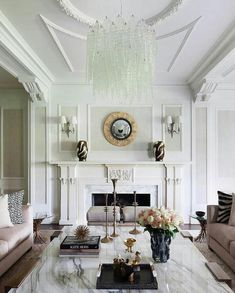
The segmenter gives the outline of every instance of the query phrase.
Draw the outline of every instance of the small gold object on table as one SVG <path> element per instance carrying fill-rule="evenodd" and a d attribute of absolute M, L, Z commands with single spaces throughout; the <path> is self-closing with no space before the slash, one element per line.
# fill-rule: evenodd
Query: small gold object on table
<path fill-rule="evenodd" d="M 108 234 L 108 194 L 106 194 L 106 204 L 104 210 L 104 211 L 106 214 L 106 231 L 105 238 L 104 236 L 101 240 L 102 243 L 109 243 L 113 241 L 113 240 Z"/>
<path fill-rule="evenodd" d="M 112 232 L 111 237 L 117 237 L 120 235 L 116 233 L 116 189 L 115 191 L 117 180 L 119 179 L 111 179 L 113 184 L 113 195 L 114 199 L 113 206 L 113 234 Z"/>
<path fill-rule="evenodd" d="M 134 245 L 136 241 L 136 239 L 132 238 L 126 238 L 128 239 L 124 240 L 124 244 L 125 244 L 127 248 L 126 249 L 127 252 L 133 252 L 132 249 L 132 248 Z"/>
<path fill-rule="evenodd" d="M 80 225 L 75 229 L 74 233 L 75 237 L 80 240 L 84 240 L 87 239 L 88 235 L 89 237 L 90 232 L 89 228 L 87 226 L 83 225 Z"/>
<path fill-rule="evenodd" d="M 130 234 L 134 234 L 134 235 L 142 233 L 141 231 L 136 228 L 136 208 L 138 205 L 137 201 L 136 200 L 136 191 L 134 191 L 134 200 L 133 204 L 134 208 L 134 219 L 135 225 L 133 230 L 129 231 Z"/>

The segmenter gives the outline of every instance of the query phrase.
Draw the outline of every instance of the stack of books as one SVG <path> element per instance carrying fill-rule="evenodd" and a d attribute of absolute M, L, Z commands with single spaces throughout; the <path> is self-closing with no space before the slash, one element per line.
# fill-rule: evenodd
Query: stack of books
<path fill-rule="evenodd" d="M 90 236 L 83 240 L 78 239 L 74 236 L 66 236 L 66 237 L 60 245 L 60 249 L 59 256 L 62 257 L 97 257 L 99 256 L 100 248 L 100 236 Z"/>

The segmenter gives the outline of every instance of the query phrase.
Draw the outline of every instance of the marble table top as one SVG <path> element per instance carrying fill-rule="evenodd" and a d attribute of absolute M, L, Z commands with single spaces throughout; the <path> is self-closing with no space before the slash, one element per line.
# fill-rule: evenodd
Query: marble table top
<path fill-rule="evenodd" d="M 129 253 L 125 252 L 125 246 L 122 242 L 129 237 L 134 237 L 137 241 L 134 247 L 134 251 L 141 251 L 142 263 L 148 263 L 153 262 L 151 255 L 150 239 L 148 231 L 138 235 L 132 235 L 128 232 L 134 227 L 117 227 L 116 231 L 121 235 L 111 243 L 105 244 L 101 243 L 101 249 L 99 257 L 95 258 L 65 257 L 62 258 L 58 257 L 60 243 L 66 234 L 72 234 L 73 229 L 65 226 L 63 235 L 59 238 L 55 238 L 44 251 L 41 263 L 37 266 L 19 289 L 12 290 L 9 292 L 25 293 L 29 292 L 42 293 L 69 293 L 80 292 L 78 293 L 115 292 L 124 293 L 129 292 L 133 293 L 137 292 L 150 293 L 154 290 L 95 290 L 98 268 L 101 263 L 112 263 L 113 258 L 120 254 L 126 258 L 130 257 Z M 206 260 L 199 251 L 189 239 L 185 239 L 178 233 L 175 239 L 173 239 L 170 248 L 170 258 L 167 263 L 153 264 L 156 272 L 159 289 L 157 291 L 160 293 L 172 292 L 177 293 L 204 293 L 202 292 L 212 293 L 233 292 L 225 283 L 216 281 L 205 265 Z M 105 234 L 105 228 L 101 226 L 97 227 L 90 227 L 91 235 L 101 235 L 102 238 Z M 112 227 L 109 231 L 112 232 Z"/>

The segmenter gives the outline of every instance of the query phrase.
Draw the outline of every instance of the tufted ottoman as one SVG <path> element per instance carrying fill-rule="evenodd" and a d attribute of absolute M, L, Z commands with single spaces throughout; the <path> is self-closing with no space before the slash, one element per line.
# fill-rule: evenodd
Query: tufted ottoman
<path fill-rule="evenodd" d="M 122 211 L 123 213 L 123 221 L 126 222 L 135 222 L 134 215 L 134 207 L 132 206 L 128 206 L 124 207 Z M 136 209 L 136 218 L 138 218 L 138 214 L 143 210 L 147 208 L 146 206 L 137 206 Z"/>
<path fill-rule="evenodd" d="M 87 212 L 87 219 L 88 225 L 104 224 L 106 220 L 106 214 L 104 211 L 105 206 L 91 206 Z M 113 208 L 112 206 L 108 206 L 108 222 L 113 222 Z M 116 208 L 116 222 L 120 222 L 120 209 L 117 205 Z"/>

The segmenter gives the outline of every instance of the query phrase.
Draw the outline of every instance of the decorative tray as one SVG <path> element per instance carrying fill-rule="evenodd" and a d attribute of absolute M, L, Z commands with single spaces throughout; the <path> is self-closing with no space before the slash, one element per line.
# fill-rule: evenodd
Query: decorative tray
<path fill-rule="evenodd" d="M 151 268 L 150 264 L 140 264 L 140 269 L 138 278 L 134 278 L 134 282 L 127 281 L 123 282 L 118 282 L 114 281 L 113 266 L 113 264 L 102 264 L 100 271 L 100 274 L 97 275 L 96 289 L 145 289 L 154 290 L 158 289 L 158 284 L 156 278 L 153 274 L 152 268 Z"/>

